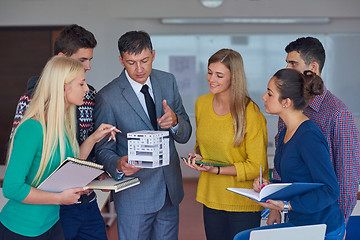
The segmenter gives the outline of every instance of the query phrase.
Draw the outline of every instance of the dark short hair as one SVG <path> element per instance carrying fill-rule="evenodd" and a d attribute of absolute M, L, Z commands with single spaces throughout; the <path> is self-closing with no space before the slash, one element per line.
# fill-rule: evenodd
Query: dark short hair
<path fill-rule="evenodd" d="M 92 48 L 90 49 L 96 48 L 97 42 L 93 34 L 82 27 L 76 24 L 72 24 L 63 28 L 59 35 L 56 39 L 54 45 L 54 54 L 57 55 L 61 52 L 69 57 L 75 53 L 81 48 Z"/>
<path fill-rule="evenodd" d="M 151 52 L 153 49 L 151 41 L 150 36 L 147 32 L 143 31 L 129 31 L 124 34 L 119 38 L 118 43 L 118 47 L 121 57 L 123 57 L 123 53 L 127 52 L 128 53 L 133 54 L 137 54 L 141 53 L 144 49 L 149 49 Z"/>
<path fill-rule="evenodd" d="M 293 51 L 299 52 L 302 59 L 303 59 L 306 65 L 308 65 L 313 62 L 317 62 L 319 64 L 319 68 L 320 74 L 322 70 L 325 62 L 325 52 L 324 48 L 322 44 L 317 38 L 311 37 L 302 37 L 288 44 L 285 49 L 286 52 L 289 53 Z"/>
<path fill-rule="evenodd" d="M 280 100 L 288 98 L 292 100 L 294 104 L 294 108 L 298 110 L 304 109 L 312 98 L 316 95 L 322 95 L 324 87 L 322 79 L 316 74 L 309 70 L 305 71 L 303 74 L 293 69 L 281 69 L 274 74 L 275 80 L 275 84 L 279 91 L 280 95 Z"/>

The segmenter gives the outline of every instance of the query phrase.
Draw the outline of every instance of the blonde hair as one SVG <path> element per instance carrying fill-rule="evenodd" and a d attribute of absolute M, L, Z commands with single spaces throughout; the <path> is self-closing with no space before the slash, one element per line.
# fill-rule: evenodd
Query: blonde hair
<path fill-rule="evenodd" d="M 212 63 L 219 62 L 223 63 L 231 72 L 231 94 L 230 111 L 232 118 L 233 122 L 234 134 L 233 140 L 234 146 L 239 146 L 242 142 L 244 138 L 245 134 L 246 122 L 246 108 L 251 100 L 247 92 L 246 83 L 246 78 L 243 63 L 243 59 L 239 53 L 231 49 L 221 49 L 211 56 L 208 61 L 208 66 Z"/>
<path fill-rule="evenodd" d="M 65 109 L 64 85 L 73 81 L 84 69 L 82 65 L 79 61 L 67 57 L 55 56 L 48 61 L 41 75 L 31 102 L 19 126 L 28 119 L 34 119 L 40 122 L 43 130 L 43 143 L 41 161 L 38 171 L 31 185 L 37 186 L 43 175 L 50 160 L 59 145 L 61 161 L 65 159 L 65 139 L 67 135 L 75 157 L 79 152 L 79 147 L 76 136 L 76 105 L 71 105 Z M 11 155 L 14 136 L 11 141 L 8 153 L 8 162 Z"/>

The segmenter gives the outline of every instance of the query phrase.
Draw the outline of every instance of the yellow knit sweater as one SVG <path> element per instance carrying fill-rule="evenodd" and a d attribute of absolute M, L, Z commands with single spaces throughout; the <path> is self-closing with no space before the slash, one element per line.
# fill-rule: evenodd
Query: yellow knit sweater
<path fill-rule="evenodd" d="M 267 138 L 266 119 L 252 100 L 246 108 L 246 130 L 244 140 L 240 146 L 234 148 L 233 141 L 233 121 L 230 113 L 224 116 L 215 115 L 212 105 L 214 94 L 207 94 L 198 98 L 195 105 L 196 125 L 197 125 L 196 136 L 196 145 L 195 149 L 199 147 L 201 154 L 204 159 L 208 159 L 225 162 L 235 166 L 238 176 L 217 175 L 205 172 L 201 172 L 199 180 L 196 200 L 213 209 L 229 211 L 246 212 L 261 211 L 263 208 L 251 200 L 247 198 L 226 190 L 227 187 L 246 188 L 252 188 L 254 179 L 259 176 L 260 165 L 262 165 L 265 177 L 268 173 L 267 156 Z"/>

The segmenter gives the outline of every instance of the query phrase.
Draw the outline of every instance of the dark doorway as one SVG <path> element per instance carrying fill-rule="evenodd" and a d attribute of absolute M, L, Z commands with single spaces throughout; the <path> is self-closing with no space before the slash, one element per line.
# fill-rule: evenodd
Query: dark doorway
<path fill-rule="evenodd" d="M 30 77 L 39 75 L 47 61 L 53 54 L 53 42 L 63 26 L 55 26 L 53 27 L 1 27 L 0 30 L 0 102 L 0 111 L 1 115 L 0 122 L 0 164 L 4 164 L 13 120 L 18 100 L 26 91 L 27 81 Z"/>

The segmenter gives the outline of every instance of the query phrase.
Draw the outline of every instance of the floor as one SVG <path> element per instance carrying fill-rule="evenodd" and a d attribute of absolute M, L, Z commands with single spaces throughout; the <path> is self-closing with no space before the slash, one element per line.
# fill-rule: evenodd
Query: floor
<path fill-rule="evenodd" d="M 184 189 L 185 195 L 183 200 L 180 205 L 180 213 L 179 236 L 179 240 L 201 240 L 206 239 L 204 229 L 202 217 L 202 205 L 195 201 L 197 185 L 197 181 L 193 180 L 194 181 L 188 180 L 183 182 Z M 111 240 L 118 240 L 117 234 L 117 230 L 116 221 L 114 221 L 111 225 L 107 231 L 108 239 Z"/>
<path fill-rule="evenodd" d="M 180 213 L 179 236 L 179 240 L 206 240 L 205 235 L 202 217 L 202 205 L 195 201 L 197 186 L 197 180 L 188 180 L 183 182 L 184 189 L 185 195 L 183 200 L 180 205 Z M 116 220 L 107 230 L 108 240 L 118 240 L 117 233 Z M 353 213 L 359 219 L 355 219 L 360 222 L 360 215 L 359 217 L 360 210 L 360 206 L 358 203 L 359 207 L 355 209 Z M 349 233 L 346 240 L 355 239 L 359 238 L 352 238 L 352 234 Z M 358 194 L 358 201 L 360 201 L 360 191 Z M 261 224 L 265 225 L 266 220 L 263 220 Z M 357 234 L 357 232 L 355 230 L 353 234 Z"/>

